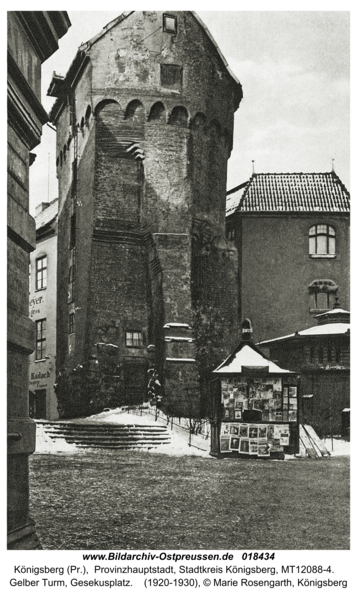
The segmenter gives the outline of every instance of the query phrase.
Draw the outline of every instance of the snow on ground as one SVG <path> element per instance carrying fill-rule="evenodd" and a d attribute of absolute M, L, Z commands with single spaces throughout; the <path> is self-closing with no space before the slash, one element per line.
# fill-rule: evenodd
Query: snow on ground
<path fill-rule="evenodd" d="M 85 422 L 89 421 L 118 424 L 133 425 L 153 425 L 155 421 L 154 417 L 148 414 L 143 414 L 142 416 L 135 414 L 124 412 L 120 409 L 114 409 L 90 416 L 84 419 L 81 419 L 81 422 Z"/>
<path fill-rule="evenodd" d="M 66 453 L 71 453 L 82 452 L 83 450 L 79 448 L 74 444 L 67 443 L 64 439 L 60 438 L 52 439 L 49 434 L 39 422 L 36 428 L 36 448 L 35 453 L 45 454 Z"/>
<path fill-rule="evenodd" d="M 340 438 L 334 438 L 332 443 L 331 438 L 327 438 L 322 440 L 328 451 L 330 452 L 331 456 L 343 456 L 350 455 L 350 442 L 344 440 Z"/>
<path fill-rule="evenodd" d="M 145 414 L 141 415 L 124 412 L 120 409 L 115 409 L 82 419 L 77 419 L 81 422 L 111 423 L 115 424 L 136 425 L 160 425 L 165 424 L 162 420 L 155 422 L 155 415 Z M 165 454 L 175 456 L 199 456 L 208 458 L 212 458 L 208 452 L 198 449 L 188 445 L 188 432 L 184 431 L 177 433 L 169 428 L 171 439 L 171 443 L 162 445 L 149 450 L 138 448 L 138 451 Z M 52 439 L 39 422 L 37 427 L 36 436 L 36 453 L 63 453 L 84 452 L 87 450 L 78 447 L 74 444 L 68 444 L 64 439 L 60 438 Z M 74 423 L 77 420 L 73 419 Z"/>
<path fill-rule="evenodd" d="M 169 424 L 168 428 L 170 432 L 171 439 L 171 443 L 162 445 L 149 450 L 138 448 L 139 451 L 177 456 L 195 456 L 208 458 L 212 458 L 208 452 L 188 445 L 188 431 L 175 427 L 172 431 Z M 82 422 L 96 422 L 131 425 L 144 425 L 165 424 L 163 420 L 155 421 L 155 416 L 144 413 L 142 416 L 125 412 L 120 409 L 114 409 L 79 420 Z M 85 452 L 85 449 L 80 448 L 73 444 L 68 444 L 64 439 L 58 438 L 54 440 L 45 432 L 43 427 L 38 426 L 36 436 L 36 453 L 64 453 Z M 342 456 L 350 454 L 350 443 L 339 438 L 333 438 L 333 448 L 332 447 L 331 438 L 322 440 L 331 456 Z M 285 455 L 286 460 L 296 459 L 295 456 Z"/>
<path fill-rule="evenodd" d="M 177 432 L 172 430 L 168 427 L 171 438 L 171 443 L 158 446 L 149 450 L 143 449 L 139 449 L 144 452 L 166 454 L 176 456 L 185 455 L 198 456 L 212 458 L 208 452 L 188 445 L 188 431 Z M 121 411 L 121 409 L 115 409 L 86 418 L 91 421 L 119 424 L 158 425 L 166 424 L 161 420 L 155 422 L 155 416 L 145 413 L 141 416 L 137 414 L 132 414 Z"/>

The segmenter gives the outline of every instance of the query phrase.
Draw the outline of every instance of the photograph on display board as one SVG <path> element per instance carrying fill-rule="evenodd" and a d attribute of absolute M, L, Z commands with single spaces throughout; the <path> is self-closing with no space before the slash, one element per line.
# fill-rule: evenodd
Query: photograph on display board
<path fill-rule="evenodd" d="M 242 417 L 242 411 L 240 410 L 236 410 L 235 409 L 234 414 L 235 419 L 241 419 Z"/>
<path fill-rule="evenodd" d="M 249 439 L 242 439 L 241 437 L 240 441 L 239 450 L 240 453 L 245 454 L 249 454 Z"/>
<path fill-rule="evenodd" d="M 290 386 L 289 389 L 289 396 L 292 397 L 297 397 L 297 387 L 295 386 Z"/>
<path fill-rule="evenodd" d="M 291 421 L 296 421 L 297 419 L 297 411 L 294 411 L 290 410 L 289 413 L 288 420 Z"/>
<path fill-rule="evenodd" d="M 242 401 L 236 400 L 235 401 L 235 409 L 243 410 L 243 405 L 244 405 Z"/>
<path fill-rule="evenodd" d="M 222 423 L 221 430 L 221 437 L 226 437 L 230 435 L 230 426 L 232 426 L 228 423 Z"/>
<path fill-rule="evenodd" d="M 231 425 L 230 428 L 230 434 L 232 435 L 239 436 L 239 425 Z"/>
<path fill-rule="evenodd" d="M 263 439 L 267 439 L 267 425 L 259 425 L 258 428 L 258 438 Z"/>
<path fill-rule="evenodd" d="M 270 452 L 279 452 L 283 451 L 283 446 L 282 448 L 280 441 L 280 437 L 279 439 L 275 439 L 269 440 L 270 448 Z"/>
<path fill-rule="evenodd" d="M 280 437 L 280 441 L 281 445 L 286 446 L 284 445 L 289 445 L 289 442 L 290 438 L 289 434 L 283 433 Z"/>
<path fill-rule="evenodd" d="M 279 378 L 278 378 L 273 381 L 273 390 L 276 391 L 282 391 L 282 380 Z"/>
<path fill-rule="evenodd" d="M 239 449 L 239 444 L 240 440 L 239 437 L 233 436 L 231 436 L 230 441 L 230 449 L 233 450 L 238 451 Z"/>
<path fill-rule="evenodd" d="M 257 454 L 258 452 L 258 444 L 257 440 L 254 440 L 250 439 L 249 442 L 249 454 Z"/>
<path fill-rule="evenodd" d="M 225 408 L 224 411 L 224 418 L 226 419 L 228 418 L 229 420 L 230 416 L 230 412 L 229 408 Z"/>
<path fill-rule="evenodd" d="M 221 453 L 227 452 L 231 452 L 230 445 L 230 438 L 228 437 L 221 437 L 220 440 L 220 449 Z"/>
<path fill-rule="evenodd" d="M 267 438 L 270 440 L 274 438 L 274 425 L 267 425 Z"/>
<path fill-rule="evenodd" d="M 246 424 L 240 424 L 239 432 L 239 436 L 242 438 L 248 438 L 249 434 L 249 426 Z"/>
<path fill-rule="evenodd" d="M 258 443 L 258 450 L 257 452 L 258 456 L 270 456 L 270 445 L 267 443 Z"/>
<path fill-rule="evenodd" d="M 249 425 L 249 438 L 257 438 L 258 436 L 258 427 L 255 425 Z"/>

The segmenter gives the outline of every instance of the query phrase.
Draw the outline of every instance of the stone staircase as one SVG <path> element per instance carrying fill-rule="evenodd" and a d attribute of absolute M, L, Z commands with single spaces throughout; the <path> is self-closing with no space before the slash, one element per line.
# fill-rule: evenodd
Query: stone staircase
<path fill-rule="evenodd" d="M 37 421 L 37 428 L 42 427 L 44 431 L 52 440 L 59 439 L 64 439 L 67 443 L 74 444 L 79 447 L 106 448 L 113 448 L 127 450 L 142 448 L 147 449 L 153 448 L 165 444 L 169 444 L 171 440 L 169 431 L 165 425 L 149 425 L 100 423 L 96 422 L 80 421 Z"/>

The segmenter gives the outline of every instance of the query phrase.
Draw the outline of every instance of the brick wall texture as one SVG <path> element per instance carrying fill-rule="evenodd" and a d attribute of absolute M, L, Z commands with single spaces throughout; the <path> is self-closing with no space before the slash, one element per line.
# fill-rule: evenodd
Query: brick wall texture
<path fill-rule="evenodd" d="M 89 61 L 75 87 L 72 99 L 63 107 L 57 122 L 58 177 L 60 184 L 58 286 L 58 369 L 71 369 L 90 360 L 101 369 L 100 348 L 115 348 L 117 404 L 133 400 L 133 392 L 143 395 L 145 383 L 140 373 L 154 364 L 167 391 L 167 410 L 178 413 L 188 386 L 194 385 L 232 351 L 237 341 L 237 250 L 225 237 L 225 198 L 227 165 L 233 137 L 233 117 L 240 100 L 240 87 L 227 70 L 214 44 L 191 12 L 173 12 L 177 19 L 177 35 L 162 31 L 163 14 L 159 12 L 134 12 L 84 49 Z M 67 301 L 68 278 L 75 247 L 75 295 L 72 302 Z M 126 345 L 126 332 L 141 332 L 140 344 L 134 347 Z M 75 312 L 75 332 L 68 335 L 68 314 Z M 198 393 L 194 410 L 206 410 Z M 170 330 L 163 327 L 171 322 L 186 326 Z M 137 365 L 137 382 L 129 375 Z M 72 235 L 75 218 L 75 241 Z"/>

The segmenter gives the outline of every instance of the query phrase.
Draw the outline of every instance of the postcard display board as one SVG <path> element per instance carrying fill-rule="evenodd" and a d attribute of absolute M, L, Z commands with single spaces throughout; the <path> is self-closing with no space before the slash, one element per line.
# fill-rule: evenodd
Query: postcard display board
<path fill-rule="evenodd" d="M 291 377 L 285 378 L 277 376 L 252 376 L 239 375 L 221 378 L 221 416 L 220 439 L 220 453 L 246 457 L 267 458 L 276 456 L 277 454 L 298 452 L 298 397 L 296 379 Z M 247 416 L 251 419 L 254 414 L 254 422 L 247 422 Z"/>

